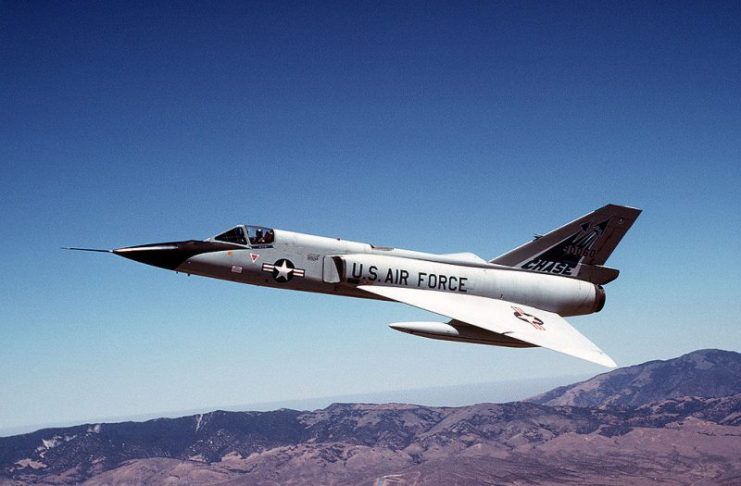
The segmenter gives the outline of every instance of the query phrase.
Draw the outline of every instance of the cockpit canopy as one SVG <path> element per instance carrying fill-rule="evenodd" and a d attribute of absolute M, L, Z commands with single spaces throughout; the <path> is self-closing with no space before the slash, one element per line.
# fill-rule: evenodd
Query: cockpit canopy
<path fill-rule="evenodd" d="M 270 228 L 257 226 L 239 225 L 231 229 L 212 238 L 213 240 L 247 246 L 254 248 L 268 247 L 273 245 L 275 237 L 274 230 Z"/>

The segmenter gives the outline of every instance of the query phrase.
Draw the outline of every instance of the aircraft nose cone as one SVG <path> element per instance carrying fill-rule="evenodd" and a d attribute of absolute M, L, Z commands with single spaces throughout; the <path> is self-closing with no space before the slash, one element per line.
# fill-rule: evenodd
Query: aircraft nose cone
<path fill-rule="evenodd" d="M 188 240 L 190 241 L 185 241 L 142 245 L 119 248 L 112 251 L 113 253 L 129 259 L 157 267 L 174 270 L 194 255 L 235 249 L 234 245 L 220 242 Z"/>
<path fill-rule="evenodd" d="M 132 260 L 158 267 L 173 270 L 187 259 L 189 255 L 184 255 L 183 249 L 179 243 L 163 243 L 157 244 L 141 245 L 114 249 L 113 253 Z"/>

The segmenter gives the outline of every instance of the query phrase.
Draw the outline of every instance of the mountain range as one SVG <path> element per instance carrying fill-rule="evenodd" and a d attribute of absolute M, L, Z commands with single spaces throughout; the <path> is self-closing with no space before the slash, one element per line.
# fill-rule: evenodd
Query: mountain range
<path fill-rule="evenodd" d="M 555 483 L 628 484 L 667 482 L 682 484 L 741 484 L 741 353 L 703 349 L 668 361 L 654 361 L 606 373 L 583 382 L 561 387 L 525 401 L 499 404 L 487 403 L 461 407 L 429 407 L 405 404 L 335 404 L 317 411 L 278 410 L 269 412 L 214 412 L 172 419 L 80 425 L 0 438 L 0 485 L 30 484 L 318 484 L 551 484 Z"/>

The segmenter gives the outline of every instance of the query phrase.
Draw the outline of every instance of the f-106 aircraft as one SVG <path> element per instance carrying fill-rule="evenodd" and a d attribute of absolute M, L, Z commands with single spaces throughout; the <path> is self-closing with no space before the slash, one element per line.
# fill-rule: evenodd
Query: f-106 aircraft
<path fill-rule="evenodd" d="M 432 254 L 256 226 L 239 225 L 208 239 L 140 245 L 108 250 L 69 248 L 74 250 L 110 252 L 135 261 L 179 272 L 255 285 L 400 302 L 444 316 L 448 322 L 399 322 L 390 324 L 390 328 L 410 334 L 434 339 L 520 348 L 541 346 L 608 367 L 616 367 L 614 361 L 567 322 L 563 317 L 592 314 L 600 311 L 605 303 L 604 285 L 617 278 L 619 271 L 603 265 L 640 214 L 641 209 L 609 204 L 488 261 L 472 253 Z"/>

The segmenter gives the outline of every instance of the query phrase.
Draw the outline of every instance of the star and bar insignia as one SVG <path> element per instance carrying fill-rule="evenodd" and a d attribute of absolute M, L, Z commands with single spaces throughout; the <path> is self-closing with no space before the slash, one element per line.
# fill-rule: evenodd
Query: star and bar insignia
<path fill-rule="evenodd" d="M 543 320 L 531 314 L 526 313 L 521 307 L 511 306 L 514 312 L 514 316 L 521 320 L 530 324 L 537 330 L 545 330 L 544 324 Z"/>
<path fill-rule="evenodd" d="M 289 281 L 294 277 L 302 278 L 306 275 L 304 269 L 295 268 L 294 264 L 289 259 L 279 259 L 273 264 L 263 263 L 262 267 L 262 271 L 268 272 L 272 273 L 273 279 L 280 283 L 284 283 Z"/>

